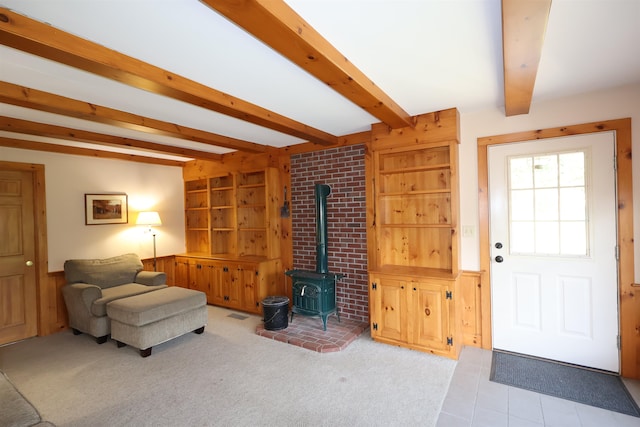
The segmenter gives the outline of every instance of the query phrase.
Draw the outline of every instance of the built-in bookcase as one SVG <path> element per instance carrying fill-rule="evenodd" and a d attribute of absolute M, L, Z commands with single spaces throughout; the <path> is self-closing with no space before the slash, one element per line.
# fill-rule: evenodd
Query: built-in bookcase
<path fill-rule="evenodd" d="M 185 210 L 187 253 L 206 254 L 219 257 L 241 257 L 246 256 L 272 258 L 279 257 L 279 223 L 276 219 L 279 208 L 278 204 L 277 187 L 278 177 L 277 170 L 271 167 L 263 170 L 230 173 L 185 182 Z"/>
<path fill-rule="evenodd" d="M 412 128 L 392 129 L 382 124 L 372 126 L 371 156 L 368 165 L 369 204 L 368 216 L 371 226 L 368 231 L 369 277 L 370 282 L 369 301 L 372 338 L 377 341 L 406 347 L 454 358 L 458 357 L 462 342 L 459 289 L 459 241 L 458 222 L 459 200 L 458 177 L 458 115 L 455 109 L 416 117 L 416 125 Z"/>

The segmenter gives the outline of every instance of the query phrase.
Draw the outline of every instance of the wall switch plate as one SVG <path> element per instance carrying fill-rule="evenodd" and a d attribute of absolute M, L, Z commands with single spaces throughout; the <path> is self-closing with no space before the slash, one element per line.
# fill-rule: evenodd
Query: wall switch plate
<path fill-rule="evenodd" d="M 462 227 L 462 236 L 465 237 L 473 237 L 475 234 L 475 227 L 473 226 L 468 226 L 468 225 Z"/>

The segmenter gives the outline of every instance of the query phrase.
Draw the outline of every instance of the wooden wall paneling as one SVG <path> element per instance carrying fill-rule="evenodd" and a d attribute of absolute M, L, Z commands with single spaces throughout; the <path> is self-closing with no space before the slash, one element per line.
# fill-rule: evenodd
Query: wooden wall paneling
<path fill-rule="evenodd" d="M 283 289 L 286 296 L 292 295 L 291 286 L 291 281 L 286 279 L 284 272 L 293 269 L 293 252 L 292 223 L 293 207 L 291 201 L 291 155 L 283 155 L 279 157 L 278 167 L 280 178 L 281 187 L 279 191 L 283 191 L 281 208 L 286 201 L 288 204 L 288 216 L 284 215 L 277 215 L 280 219 L 280 240 L 281 266 L 282 270 L 279 279 L 281 281 L 278 285 L 280 289 Z M 288 189 L 285 201 L 284 188 Z"/>
<path fill-rule="evenodd" d="M 264 169 L 270 166 L 278 167 L 278 158 L 275 153 L 259 154 L 252 154 L 237 152 L 222 155 L 222 161 L 195 160 L 186 162 L 183 167 L 183 181 L 189 181 L 214 176 L 218 176 L 225 173 L 230 173 L 245 170 L 255 170 Z"/>
<path fill-rule="evenodd" d="M 48 335 L 59 331 L 68 328 L 68 315 L 65 303 L 61 291 L 66 282 L 64 271 L 52 272 L 47 274 L 46 291 L 46 310 L 41 318 L 42 328 L 41 336 Z"/>
<path fill-rule="evenodd" d="M 371 147 L 371 140 L 365 144 L 365 182 L 369 184 L 366 185 L 366 232 L 368 242 L 374 242 L 375 240 L 377 221 L 376 214 L 377 210 L 375 193 L 376 183 L 376 173 L 374 165 L 374 154 Z M 381 261 L 378 256 L 379 255 L 375 245 L 371 244 L 367 244 L 367 255 L 368 265 L 381 265 Z M 371 301 L 368 302 L 371 306 Z"/>
<path fill-rule="evenodd" d="M 175 279 L 175 256 L 171 255 L 170 256 L 156 257 L 156 270 L 161 272 L 165 272 L 167 277 L 167 283 L 169 286 L 173 286 L 176 284 Z M 154 271 L 153 264 L 153 258 L 149 258 L 147 259 L 142 259 L 143 269 L 147 271 Z"/>
<path fill-rule="evenodd" d="M 461 311 L 461 329 L 463 344 L 476 347 L 481 347 L 482 341 L 482 314 L 481 291 L 481 272 L 467 271 L 462 271 L 460 278 L 460 293 L 458 301 L 462 306 Z"/>
<path fill-rule="evenodd" d="M 372 125 L 372 148 L 375 150 L 398 147 L 406 147 L 412 145 L 449 141 L 460 141 L 459 132 L 459 113 L 457 109 L 454 108 L 415 116 L 416 124 L 414 128 L 408 128 L 392 129 L 383 123 L 377 123 Z"/>

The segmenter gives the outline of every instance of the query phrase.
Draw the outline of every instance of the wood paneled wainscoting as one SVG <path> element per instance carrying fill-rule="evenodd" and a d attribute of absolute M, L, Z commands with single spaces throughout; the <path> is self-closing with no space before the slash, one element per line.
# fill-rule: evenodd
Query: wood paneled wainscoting
<path fill-rule="evenodd" d="M 469 271 L 462 271 L 460 278 L 460 291 L 461 295 L 458 299 L 462 305 L 461 316 L 461 332 L 463 344 L 467 346 L 481 347 L 482 343 L 482 325 L 483 319 L 482 315 L 481 292 L 482 288 L 481 279 L 481 272 Z"/>

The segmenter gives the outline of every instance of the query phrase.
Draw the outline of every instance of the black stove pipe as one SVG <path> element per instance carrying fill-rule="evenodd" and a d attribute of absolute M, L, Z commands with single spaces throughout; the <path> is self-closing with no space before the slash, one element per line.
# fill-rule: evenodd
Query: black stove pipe
<path fill-rule="evenodd" d="M 327 227 L 327 206 L 326 199 L 331 191 L 330 185 L 320 184 L 315 184 L 316 219 L 316 273 L 328 273 L 328 263 L 327 242 L 328 238 Z"/>

